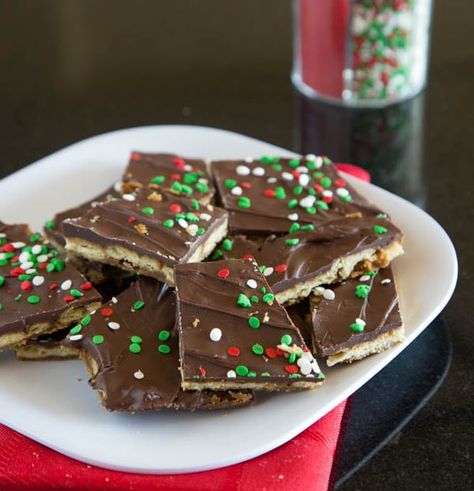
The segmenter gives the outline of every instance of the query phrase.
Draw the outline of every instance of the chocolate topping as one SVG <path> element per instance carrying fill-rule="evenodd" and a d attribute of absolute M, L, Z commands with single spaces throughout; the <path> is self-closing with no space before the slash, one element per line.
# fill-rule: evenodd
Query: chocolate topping
<path fill-rule="evenodd" d="M 101 296 L 82 275 L 62 259 L 56 250 L 50 247 L 39 234 L 33 234 L 27 225 L 7 225 L 0 222 L 0 336 L 9 333 L 25 333 L 27 339 L 31 325 L 43 322 L 42 331 L 48 332 L 65 326 L 55 325 L 63 314 L 77 308 L 100 302 Z"/>
<path fill-rule="evenodd" d="M 190 259 L 198 247 L 205 243 L 214 230 L 227 221 L 227 214 L 224 210 L 208 205 L 200 205 L 197 201 L 144 189 L 135 194 L 125 195 L 122 199 L 101 203 L 80 218 L 65 220 L 63 226 L 66 239 L 77 238 L 102 246 L 118 246 L 135 251 L 141 255 L 150 257 L 170 266 Z"/>
<path fill-rule="evenodd" d="M 336 297 L 332 300 L 326 299 L 322 291 L 317 292 L 312 299 L 312 311 L 314 347 L 318 355 L 330 356 L 357 344 L 372 340 L 382 334 L 393 330 L 403 325 L 400 315 L 398 298 L 392 268 L 389 267 L 381 270 L 376 274 L 365 275 L 357 279 L 352 279 L 331 288 Z M 358 323 L 360 327 L 352 325 Z"/>
<path fill-rule="evenodd" d="M 318 382 L 323 377 L 316 362 L 308 351 L 298 330 L 293 324 L 285 311 L 276 300 L 255 262 L 246 260 L 224 261 L 178 265 L 175 271 L 177 286 L 180 338 L 181 368 L 183 381 L 208 387 L 218 384 L 229 387 L 252 385 L 265 390 L 267 385 L 273 385 L 273 390 L 284 390 L 296 382 Z"/>
<path fill-rule="evenodd" d="M 219 248 L 220 254 L 227 258 L 239 258 L 249 255 L 255 259 L 261 268 L 274 293 L 279 293 L 328 270 L 336 259 L 354 254 L 368 248 L 380 249 L 397 240 L 401 240 L 402 235 L 399 229 L 395 226 L 388 219 L 363 217 L 340 220 L 309 230 L 304 230 L 305 226 L 293 233 L 282 237 L 271 236 L 260 245 L 241 236 L 230 238 L 227 243 Z"/>
<path fill-rule="evenodd" d="M 185 197 L 194 198 L 204 204 L 210 203 L 215 191 L 204 160 L 184 158 L 173 154 L 159 154 L 132 152 L 128 166 L 122 178 L 124 192 L 132 192 L 143 187 L 170 192 Z"/>
<path fill-rule="evenodd" d="M 204 391 L 200 392 L 194 391 L 185 392 L 181 390 L 181 379 L 178 367 L 179 352 L 177 331 L 175 327 L 175 298 L 174 291 L 153 279 L 142 277 L 116 298 L 107 303 L 93 315 L 87 317 L 77 326 L 73 328 L 68 338 L 70 343 L 84 351 L 86 362 L 90 365 L 90 358 L 98 367 L 90 383 L 100 393 L 103 405 L 109 410 L 134 412 L 164 408 L 184 409 L 188 410 L 236 405 L 238 401 L 238 394 L 234 393 Z M 245 403 L 251 401 L 251 394 L 245 391 Z"/>
<path fill-rule="evenodd" d="M 217 161 L 212 163 L 212 170 L 223 207 L 229 210 L 229 227 L 232 234 L 264 235 L 288 233 L 292 222 L 321 224 L 338 219 L 354 216 L 374 216 L 380 211 L 361 196 L 340 175 L 328 159 L 314 156 L 310 158 L 290 159 L 275 157 L 263 157 L 259 160 L 248 161 Z"/>

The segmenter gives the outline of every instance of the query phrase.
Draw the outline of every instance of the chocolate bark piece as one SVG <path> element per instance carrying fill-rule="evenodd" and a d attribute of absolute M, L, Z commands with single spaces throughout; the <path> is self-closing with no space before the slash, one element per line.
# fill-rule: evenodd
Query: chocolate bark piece
<path fill-rule="evenodd" d="M 57 250 L 51 248 L 40 234 L 33 234 L 26 224 L 8 225 L 0 222 L 0 349 L 22 344 L 32 337 L 53 332 L 63 328 L 78 320 L 88 312 L 100 306 L 101 297 L 88 281 L 76 270 L 62 259 Z"/>
<path fill-rule="evenodd" d="M 184 389 L 206 389 L 223 390 L 243 388 L 270 391 L 287 391 L 313 388 L 325 379 L 315 360 L 306 346 L 298 329 L 294 326 L 284 308 L 280 306 L 254 261 L 244 260 L 223 261 L 177 265 L 176 276 L 179 322 L 181 371 Z"/>
<path fill-rule="evenodd" d="M 215 191 L 205 160 L 186 158 L 172 154 L 161 154 L 137 152 L 132 152 L 130 158 L 128 166 L 122 177 L 122 191 L 129 193 L 142 188 L 148 188 L 167 192 L 179 196 L 197 199 L 201 204 L 209 204 L 214 195 Z"/>
<path fill-rule="evenodd" d="M 232 234 L 260 235 L 285 234 L 293 222 L 308 223 L 319 225 L 338 219 L 357 216 L 374 216 L 381 211 L 372 205 L 345 181 L 328 158 L 309 155 L 305 157 L 291 159 L 265 156 L 257 160 L 214 161 L 211 166 L 222 206 L 229 211 L 229 227 Z"/>
<path fill-rule="evenodd" d="M 317 355 L 327 357 L 328 366 L 343 362 L 350 363 L 375 353 L 383 351 L 404 340 L 404 330 L 399 308 L 399 301 L 392 269 L 388 267 L 377 272 L 370 272 L 356 279 L 351 279 L 328 289 L 322 288 L 317 288 L 311 299 L 313 330 L 313 345 Z"/>
<path fill-rule="evenodd" d="M 28 340 L 26 344 L 14 348 L 17 358 L 26 361 L 36 361 L 41 360 L 45 361 L 74 359 L 78 358 L 79 354 L 78 350 L 71 346 L 64 344 L 63 342 L 70 330 L 70 328 L 65 328 L 50 334 L 36 337 Z"/>
<path fill-rule="evenodd" d="M 221 408 L 246 405 L 253 401 L 253 394 L 249 391 L 234 391 L 224 392 L 202 391 L 184 392 L 181 388 L 181 377 L 179 371 L 179 357 L 178 337 L 175 321 L 176 308 L 174 290 L 151 278 L 142 277 L 116 298 L 107 303 L 93 315 L 85 317 L 68 335 L 68 342 L 79 349 L 91 377 L 90 384 L 99 394 L 101 402 L 105 408 L 111 411 L 137 412 L 167 408 L 187 410 Z"/>
<path fill-rule="evenodd" d="M 125 195 L 122 199 L 101 203 L 80 218 L 65 220 L 63 226 L 68 251 L 92 261 L 109 264 L 123 269 L 159 279 L 173 286 L 173 268 L 176 264 L 201 261 L 207 257 L 227 233 L 227 212 L 211 205 L 201 205 L 197 201 L 147 189 L 143 189 L 134 194 Z"/>
<path fill-rule="evenodd" d="M 388 218 L 382 217 L 378 218 L 365 217 L 340 220 L 318 227 L 311 224 L 302 225 L 295 223 L 292 228 L 294 232 L 282 237 L 270 236 L 261 245 L 242 236 L 238 236 L 226 239 L 216 250 L 213 256 L 223 256 L 227 258 L 239 258 L 250 256 L 256 260 L 280 303 L 285 304 L 294 303 L 309 295 L 312 289 L 317 286 L 339 282 L 351 276 L 357 275 L 369 269 L 386 267 L 396 257 L 403 253 L 402 240 L 402 233 Z"/>

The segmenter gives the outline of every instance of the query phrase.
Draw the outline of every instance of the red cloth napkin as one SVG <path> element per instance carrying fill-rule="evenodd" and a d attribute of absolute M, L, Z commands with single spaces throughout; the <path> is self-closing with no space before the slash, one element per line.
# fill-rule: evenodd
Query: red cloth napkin
<path fill-rule="evenodd" d="M 329 413 L 292 440 L 276 449 L 252 460 L 218 470 L 189 474 L 156 476 L 116 472 L 90 466 L 64 456 L 15 432 L 7 427 L 0 425 L 0 491 L 38 491 L 63 489 L 77 491 L 126 491 L 138 490 L 155 491 L 159 490 L 174 491 L 192 489 L 198 491 L 222 490 L 229 491 L 280 490 L 293 490 L 301 487 L 309 491 L 327 491 L 341 427 L 342 418 L 347 401 L 344 401 Z M 361 168 L 348 164 L 336 164 L 339 170 L 349 173 L 365 181 L 370 181 L 370 176 Z"/>

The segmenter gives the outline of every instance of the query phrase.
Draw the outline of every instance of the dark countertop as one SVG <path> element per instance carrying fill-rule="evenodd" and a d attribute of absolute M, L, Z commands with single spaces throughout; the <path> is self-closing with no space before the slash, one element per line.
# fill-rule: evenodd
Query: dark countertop
<path fill-rule="evenodd" d="M 381 154 L 378 135 L 369 139 L 376 146 L 360 149 L 360 135 L 330 121 L 348 118 L 342 110 L 315 105 L 301 99 L 293 90 L 289 77 L 291 65 L 291 9 L 289 0 L 242 0 L 230 3 L 218 0 L 136 1 L 89 1 L 3 2 L 0 6 L 0 177 L 58 149 L 92 135 L 129 126 L 170 123 L 208 125 L 240 132 L 298 151 L 326 150 L 335 159 L 349 159 L 370 169 L 376 182 L 423 205 L 446 228 L 458 251 L 460 263 L 459 288 L 443 314 L 453 339 L 454 355 L 451 369 L 441 389 L 400 434 L 344 485 L 342 489 L 363 489 L 370 485 L 380 489 L 472 489 L 474 427 L 472 354 L 474 349 L 474 327 L 470 304 L 473 298 L 474 252 L 473 241 L 474 201 L 473 197 L 474 165 L 470 162 L 474 154 L 474 44 L 469 36 L 474 32 L 472 0 L 437 1 L 435 14 L 429 88 L 423 96 L 395 111 L 380 112 L 380 119 L 401 142 L 384 143 Z M 355 123 L 357 129 L 364 128 L 365 116 L 362 112 Z M 394 120 L 402 123 L 395 129 L 390 126 Z"/>

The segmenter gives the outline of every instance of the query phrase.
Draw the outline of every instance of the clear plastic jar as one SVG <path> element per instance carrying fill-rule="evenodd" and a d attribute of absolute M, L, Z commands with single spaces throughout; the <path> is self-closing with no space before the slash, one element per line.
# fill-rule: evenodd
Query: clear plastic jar
<path fill-rule="evenodd" d="M 420 92 L 426 86 L 432 4 L 432 0 L 294 0 L 294 62 L 292 78 L 294 85 L 303 93 L 308 96 L 356 106 L 381 106 L 406 99 Z"/>

